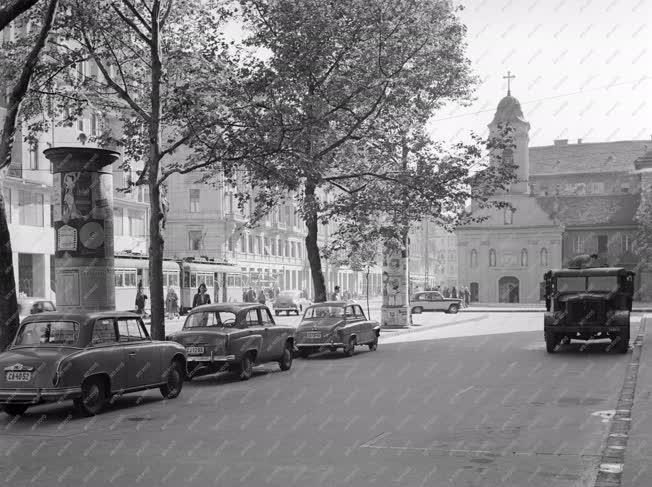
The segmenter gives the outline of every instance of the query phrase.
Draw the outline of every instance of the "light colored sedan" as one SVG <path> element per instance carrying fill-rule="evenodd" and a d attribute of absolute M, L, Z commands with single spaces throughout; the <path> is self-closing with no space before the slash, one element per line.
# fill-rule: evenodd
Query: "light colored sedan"
<path fill-rule="evenodd" d="M 273 305 L 274 311 L 277 316 L 282 312 L 284 312 L 288 315 L 292 312 L 298 316 L 304 309 L 311 305 L 310 301 L 304 297 L 303 291 L 295 290 L 281 291 L 276 298 Z"/>
<path fill-rule="evenodd" d="M 413 298 L 411 303 L 412 309 L 412 313 L 417 314 L 424 312 L 438 311 L 448 313 L 457 313 L 460 309 L 462 300 L 457 298 L 446 298 L 440 293 L 436 291 L 426 291 L 416 293 Z"/>

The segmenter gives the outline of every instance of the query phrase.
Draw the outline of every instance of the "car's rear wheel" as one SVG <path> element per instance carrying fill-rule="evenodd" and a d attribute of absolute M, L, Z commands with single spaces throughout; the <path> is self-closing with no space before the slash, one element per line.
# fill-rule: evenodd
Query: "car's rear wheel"
<path fill-rule="evenodd" d="M 250 379 L 253 373 L 253 358 L 251 353 L 246 353 L 242 358 L 239 369 L 239 379 L 243 381 Z"/>
<path fill-rule="evenodd" d="M 348 357 L 353 356 L 354 354 L 355 349 L 356 341 L 355 337 L 350 337 L 347 343 L 344 348 L 344 355 Z"/>
<path fill-rule="evenodd" d="M 8 414 L 13 416 L 22 415 L 26 412 L 29 406 L 28 405 L 20 404 L 5 404 L 3 410 Z"/>
<path fill-rule="evenodd" d="M 99 413 L 105 406 L 108 400 L 108 393 L 106 385 L 104 381 L 98 378 L 92 378 L 82 383 L 82 396 L 74 400 L 75 407 L 83 414 L 87 416 L 93 416 Z"/>
<path fill-rule="evenodd" d="M 459 309 L 459 305 L 455 304 L 454 304 L 450 306 L 447 313 L 454 314 L 458 313 Z"/>
<path fill-rule="evenodd" d="M 178 360 L 173 361 L 168 370 L 166 383 L 160 387 L 160 391 L 163 397 L 167 399 L 174 399 L 180 394 L 183 384 L 183 379 L 185 374 L 183 364 Z"/>
<path fill-rule="evenodd" d="M 547 353 L 552 353 L 556 352 L 559 341 L 555 333 L 548 331 L 544 331 L 544 335 L 546 346 Z"/>
<path fill-rule="evenodd" d="M 374 341 L 368 344 L 369 350 L 372 351 L 376 351 L 378 346 L 378 337 L 375 337 Z"/>
<path fill-rule="evenodd" d="M 423 313 L 423 308 L 421 307 L 416 307 L 412 309 L 412 313 L 415 314 L 419 314 Z"/>
<path fill-rule="evenodd" d="M 283 354 L 279 362 L 280 369 L 283 371 L 287 371 L 291 368 L 293 359 L 292 350 L 292 346 L 287 343 L 284 349 Z"/>
<path fill-rule="evenodd" d="M 278 311 L 275 311 L 275 315 L 278 316 L 280 315 L 280 311 L 276 310 Z"/>

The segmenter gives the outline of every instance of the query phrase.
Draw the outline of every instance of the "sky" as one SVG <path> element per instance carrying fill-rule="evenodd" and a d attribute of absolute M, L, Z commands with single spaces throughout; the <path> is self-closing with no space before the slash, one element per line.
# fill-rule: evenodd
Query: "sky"
<path fill-rule="evenodd" d="M 568 139 L 569 143 L 625 140 L 652 140 L 652 3 L 648 0 L 456 0 L 465 8 L 459 15 L 467 27 L 468 55 L 475 73 L 480 77 L 473 105 L 465 107 L 452 103 L 439 111 L 428 125 L 433 138 L 450 142 L 466 138 L 471 131 L 485 136 L 498 102 L 507 92 L 507 81 L 503 78 L 509 69 L 515 77 L 511 82 L 511 92 L 521 103 L 525 117 L 531 123 L 530 146 L 552 145 L 555 139 Z"/>

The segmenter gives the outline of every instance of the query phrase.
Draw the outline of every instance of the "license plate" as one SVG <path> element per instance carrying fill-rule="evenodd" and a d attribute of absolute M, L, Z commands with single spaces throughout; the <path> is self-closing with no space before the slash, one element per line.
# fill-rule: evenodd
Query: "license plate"
<path fill-rule="evenodd" d="M 27 371 L 6 371 L 6 382 L 27 382 L 31 380 L 31 372 Z"/>
<path fill-rule="evenodd" d="M 200 355 L 204 353 L 204 347 L 196 347 L 192 346 L 186 348 L 188 354 L 191 355 Z"/>
<path fill-rule="evenodd" d="M 313 339 L 317 338 L 321 338 L 321 332 L 307 332 L 306 335 L 307 338 L 311 338 Z"/>
<path fill-rule="evenodd" d="M 608 330 L 610 332 L 616 332 L 621 331 L 621 328 L 617 327 L 609 327 Z"/>

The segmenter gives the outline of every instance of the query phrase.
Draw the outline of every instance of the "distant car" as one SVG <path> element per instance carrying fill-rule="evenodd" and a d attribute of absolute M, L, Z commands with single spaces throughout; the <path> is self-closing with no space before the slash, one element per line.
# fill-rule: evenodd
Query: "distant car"
<path fill-rule="evenodd" d="M 351 301 L 332 301 L 330 302 L 316 303 L 306 309 L 301 322 L 296 332 L 296 347 L 302 357 L 306 358 L 310 355 L 324 349 L 335 351 L 341 348 L 346 356 L 352 356 L 356 346 L 367 345 L 371 351 L 376 351 L 380 332 L 380 323 L 367 319 L 360 305 Z"/>
<path fill-rule="evenodd" d="M 544 274 L 546 310 L 544 317 L 544 337 L 548 354 L 557 351 L 560 343 L 569 343 L 571 339 L 585 340 L 598 339 L 610 339 L 612 349 L 618 353 L 626 353 L 629 347 L 630 331 L 630 317 L 634 287 L 635 272 L 622 268 L 599 267 L 601 268 L 561 269 L 551 270 Z"/>
<path fill-rule="evenodd" d="M 419 314 L 424 312 L 439 311 L 447 313 L 457 313 L 461 306 L 462 300 L 457 298 L 445 298 L 440 292 L 434 291 L 425 291 L 416 293 L 413 297 L 411 303 L 412 309 L 412 313 Z"/>
<path fill-rule="evenodd" d="M 185 347 L 188 355 L 188 378 L 228 370 L 237 373 L 241 380 L 248 380 L 252 375 L 253 365 L 269 362 L 278 362 L 282 371 L 291 369 L 294 347 L 294 327 L 276 325 L 267 306 L 257 303 L 219 303 L 200 306 L 191 310 L 181 331 L 169 335 L 167 339 L 177 342 Z"/>
<path fill-rule="evenodd" d="M 287 316 L 292 312 L 296 313 L 297 316 L 307 307 L 312 303 L 304 297 L 303 291 L 281 291 L 274 301 L 274 311 L 277 316 L 282 312 L 286 312 Z"/>
<path fill-rule="evenodd" d="M 22 319 L 27 316 L 44 312 L 56 311 L 56 308 L 53 302 L 49 299 L 37 297 L 19 297 L 18 300 L 19 315 Z"/>
<path fill-rule="evenodd" d="M 185 367 L 185 349 L 178 344 L 151 339 L 140 317 L 129 312 L 73 313 L 49 312 L 29 316 L 22 323 L 14 340 L 8 350 L 0 354 L 0 404 L 7 413 L 15 415 L 24 413 L 31 405 L 73 399 L 75 405 L 83 414 L 91 416 L 99 413 L 113 395 L 158 388 L 165 398 L 175 398 L 181 392 Z"/>

